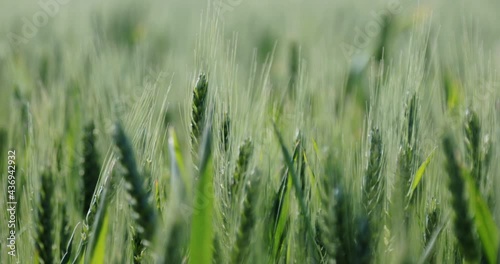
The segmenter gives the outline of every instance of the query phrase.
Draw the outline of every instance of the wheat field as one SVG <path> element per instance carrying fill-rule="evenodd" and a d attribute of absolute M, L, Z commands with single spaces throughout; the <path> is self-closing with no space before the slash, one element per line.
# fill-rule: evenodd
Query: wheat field
<path fill-rule="evenodd" d="M 349 0 L 281 0 L 133 1 L 21 0 L 0 2 L 0 263 L 341 263 L 500 263 L 500 195 L 496 192 L 500 176 L 500 126 L 500 30 L 499 3 L 489 0 L 469 1 Z"/>

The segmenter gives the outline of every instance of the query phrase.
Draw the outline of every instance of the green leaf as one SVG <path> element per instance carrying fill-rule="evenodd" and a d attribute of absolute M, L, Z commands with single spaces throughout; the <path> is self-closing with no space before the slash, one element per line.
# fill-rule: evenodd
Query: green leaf
<path fill-rule="evenodd" d="M 497 257 L 497 251 L 499 244 L 499 239 L 498 230 L 491 213 L 486 203 L 477 188 L 474 181 L 471 176 L 469 172 L 464 171 L 463 176 L 465 179 L 470 196 L 469 202 L 472 209 L 476 226 L 483 249 L 490 264 L 491 263 L 496 263 Z"/>
<path fill-rule="evenodd" d="M 421 165 L 416 172 L 413 178 L 413 181 L 409 191 L 407 195 L 410 199 L 408 200 L 411 200 L 411 198 L 414 192 L 418 186 L 425 172 L 435 153 L 436 148 L 434 148 L 434 149 L 424 162 Z"/>
<path fill-rule="evenodd" d="M 90 240 L 88 246 L 87 244 L 86 253 L 84 256 L 83 263 L 104 263 L 105 255 L 105 249 L 106 239 L 108 231 L 108 218 L 107 207 L 109 203 L 109 198 L 108 194 L 111 180 L 110 178 L 106 178 L 104 184 L 103 189 L 101 193 L 100 202 L 92 228 L 90 235 Z"/>
<path fill-rule="evenodd" d="M 102 227 L 97 238 L 96 244 L 94 250 L 92 254 L 90 263 L 105 263 L 106 247 L 106 241 L 108 230 L 109 215 L 106 212 L 102 225 Z"/>
<path fill-rule="evenodd" d="M 308 232 L 307 233 L 312 242 L 314 240 L 314 233 L 309 214 L 308 208 L 306 205 L 305 198 L 299 183 L 301 182 L 295 170 L 292 157 L 288 151 L 285 144 L 283 139 L 275 123 L 273 121 L 274 130 L 277 137 L 279 141 L 284 158 L 289 171 L 292 177 L 292 185 L 294 188 L 296 197 L 298 201 L 301 212 L 307 224 L 307 228 Z"/>
<path fill-rule="evenodd" d="M 176 198 L 181 199 L 185 195 L 187 187 L 187 178 L 186 180 L 187 175 L 185 172 L 184 163 L 181 151 L 175 131 L 172 127 L 169 130 L 168 146 L 171 159 L 171 169 L 172 173 L 171 178 L 171 185 L 172 191 L 176 192 Z"/>
<path fill-rule="evenodd" d="M 282 243 L 284 242 L 284 235 L 289 223 L 290 194 L 291 186 L 291 182 L 289 178 L 288 170 L 286 170 L 281 182 L 279 190 L 277 194 L 279 197 L 279 202 L 277 210 L 277 218 L 274 224 L 273 235 L 274 239 L 273 244 L 273 256 L 276 260 L 282 247 Z"/>
<path fill-rule="evenodd" d="M 193 210 L 193 214 L 191 230 L 190 251 L 189 263 L 194 264 L 211 264 L 213 255 L 212 246 L 214 231 L 212 223 L 213 219 L 213 200 L 214 196 L 213 177 L 214 173 L 213 170 L 211 154 L 211 129 L 208 125 L 204 134 L 200 155 L 201 159 L 199 170 L 199 181 L 197 185 Z"/>

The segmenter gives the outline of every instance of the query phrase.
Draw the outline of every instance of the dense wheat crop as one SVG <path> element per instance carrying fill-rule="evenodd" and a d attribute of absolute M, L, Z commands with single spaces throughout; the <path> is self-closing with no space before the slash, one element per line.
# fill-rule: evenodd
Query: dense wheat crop
<path fill-rule="evenodd" d="M 500 30 L 499 3 L 492 1 L 363 1 L 285 0 L 133 1 L 22 0 L 0 2 L 0 263 L 457 263 L 500 263 L 500 194 L 496 191 L 500 180 L 500 123 Z"/>

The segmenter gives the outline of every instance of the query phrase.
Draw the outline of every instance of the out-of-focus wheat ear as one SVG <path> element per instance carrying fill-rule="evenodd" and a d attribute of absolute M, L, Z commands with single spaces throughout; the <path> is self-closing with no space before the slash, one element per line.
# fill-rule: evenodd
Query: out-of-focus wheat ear
<path fill-rule="evenodd" d="M 192 151 L 196 156 L 198 149 L 198 143 L 200 139 L 202 133 L 204 129 L 204 125 L 206 117 L 207 109 L 208 82 L 205 74 L 201 74 L 198 79 L 193 92 L 192 102 L 191 125 L 191 135 Z"/>
<path fill-rule="evenodd" d="M 353 220 L 351 216 L 349 201 L 349 197 L 346 197 L 346 192 L 344 191 L 344 187 L 339 185 L 335 189 L 333 193 L 333 205 L 335 221 L 334 224 L 336 238 L 336 247 L 335 258 L 338 263 L 349 263 L 353 261 L 352 257 L 354 252 L 352 251 L 353 241 L 354 240 L 350 230 L 351 230 L 349 223 Z"/>
<path fill-rule="evenodd" d="M 397 182 L 398 182 L 396 190 L 400 199 L 397 201 L 401 201 L 401 205 L 404 209 L 409 203 L 407 195 L 411 187 L 412 177 L 414 173 L 417 150 L 418 122 L 417 116 L 418 112 L 418 99 L 415 93 L 407 103 L 405 107 L 403 127 L 403 136 L 401 139 L 401 145 L 398 153 L 397 166 Z M 409 217 L 405 210 L 405 218 Z"/>
<path fill-rule="evenodd" d="M 384 192 L 384 184 L 381 172 L 383 164 L 383 148 L 381 134 L 379 129 L 372 129 L 369 136 L 370 138 L 370 148 L 368 165 L 365 174 L 363 181 L 363 204 L 367 213 L 370 218 L 370 222 L 378 221 L 376 218 L 378 213 L 381 211 L 382 201 L 382 196 Z"/>
<path fill-rule="evenodd" d="M 133 148 L 119 121 L 116 125 L 113 137 L 116 145 L 119 150 L 121 157 L 120 161 L 126 170 L 124 177 L 127 191 L 130 197 L 130 201 L 133 211 L 133 217 L 137 225 L 136 227 L 142 241 L 142 243 L 148 244 L 153 237 L 156 226 L 156 211 L 155 211 L 150 198 L 150 194 L 145 190 L 144 179 L 140 174 L 138 170 Z"/>
<path fill-rule="evenodd" d="M 296 92 L 299 75 L 300 57 L 300 52 L 299 45 L 295 42 L 293 42 L 290 47 L 289 68 L 290 79 L 289 84 L 289 90 L 291 97 L 295 96 Z"/>
<path fill-rule="evenodd" d="M 41 181 L 41 186 L 37 210 L 36 237 L 35 244 L 36 242 L 36 250 L 37 256 L 40 262 L 45 264 L 54 263 L 53 247 L 54 243 L 53 230 L 54 227 L 53 222 L 53 208 L 52 199 L 54 191 L 54 184 L 52 176 L 49 171 L 42 172 Z"/>
<path fill-rule="evenodd" d="M 321 200 L 322 204 L 322 208 L 319 214 L 318 221 L 316 225 L 316 239 L 319 246 L 319 252 L 322 258 L 326 260 L 328 263 L 334 260 L 335 256 L 336 241 L 335 226 L 335 218 L 334 214 L 333 207 L 329 198 L 331 193 L 332 192 L 328 192 Z"/>
<path fill-rule="evenodd" d="M 97 151 L 95 133 L 95 126 L 93 122 L 91 122 L 84 128 L 83 146 L 84 150 L 83 157 L 82 171 L 83 185 L 83 216 L 86 215 L 90 207 L 93 197 L 99 178 L 100 169 L 99 156 Z"/>
<path fill-rule="evenodd" d="M 232 263 L 243 263 L 244 260 L 248 258 L 248 250 L 251 243 L 251 237 L 252 231 L 256 221 L 256 218 L 254 212 L 254 207 L 257 200 L 256 194 L 257 196 L 256 187 L 258 186 L 255 186 L 256 182 L 247 181 L 244 200 L 243 209 L 241 215 L 239 226 L 237 233 L 236 242 L 233 248 L 232 257 Z"/>
<path fill-rule="evenodd" d="M 239 148 L 239 152 L 236 166 L 231 185 L 231 197 L 234 199 L 238 195 L 240 188 L 241 182 L 245 180 L 248 168 L 253 152 L 253 144 L 250 139 L 246 139 Z"/>
<path fill-rule="evenodd" d="M 225 153 L 227 153 L 229 149 L 230 142 L 231 124 L 231 120 L 228 113 L 224 113 L 223 117 L 222 122 L 220 133 L 221 141 L 221 147 Z"/>
<path fill-rule="evenodd" d="M 487 175 L 489 171 L 492 158 L 493 154 L 492 145 L 492 143 L 489 135 L 485 135 L 483 141 L 482 151 L 483 151 L 481 158 L 482 162 L 483 175 Z"/>
<path fill-rule="evenodd" d="M 479 118 L 475 112 L 471 109 L 467 109 L 465 116 L 464 128 L 465 136 L 465 144 L 467 152 L 467 158 L 469 162 L 471 170 L 471 173 L 478 187 L 482 186 L 481 185 L 481 149 L 481 127 L 480 123 Z"/>
<path fill-rule="evenodd" d="M 466 260 L 473 262 L 479 260 L 480 252 L 479 242 L 477 238 L 477 232 L 468 208 L 468 202 L 466 196 L 466 189 L 464 180 L 462 175 L 463 169 L 460 164 L 455 143 L 450 135 L 445 135 L 443 139 L 443 147 L 447 162 L 446 163 L 446 170 L 449 176 L 449 183 L 448 187 L 452 197 L 452 207 L 455 213 L 454 224 L 454 232 L 458 242 L 461 252 Z"/>
<path fill-rule="evenodd" d="M 392 26 L 391 20 L 394 18 L 390 15 L 384 15 L 382 19 L 381 32 L 378 41 L 374 56 L 377 62 L 382 62 L 386 61 L 387 55 L 387 49 L 391 35 L 390 34 Z"/>
<path fill-rule="evenodd" d="M 295 143 L 295 147 L 293 155 L 293 159 L 300 181 L 300 187 L 303 193 L 305 193 L 306 189 L 306 176 L 305 172 L 306 168 L 306 157 L 304 143 L 304 138 L 301 132 L 299 131 L 296 136 Z"/>
<path fill-rule="evenodd" d="M 407 141 L 409 145 L 417 141 L 416 137 L 418 132 L 418 125 L 417 121 L 418 109 L 418 99 L 416 94 L 414 94 L 411 98 L 406 110 L 407 126 Z"/>
<path fill-rule="evenodd" d="M 376 245 L 381 227 L 380 222 L 381 224 L 380 218 L 382 217 L 385 188 L 385 183 L 382 174 L 382 169 L 384 161 L 383 146 L 381 134 L 378 128 L 370 130 L 369 138 L 370 146 L 368 163 L 363 180 L 362 202 L 364 207 L 364 213 L 366 214 L 366 218 L 369 224 L 369 227 L 364 227 L 361 222 L 359 228 L 367 228 L 363 231 L 358 229 L 360 235 L 369 235 L 369 239 L 371 239 L 366 246 Z M 366 260 L 360 258 L 360 262 L 366 263 Z M 360 237 L 359 239 L 364 238 L 368 238 L 366 237 Z M 367 256 L 371 257 L 371 253 Z"/>
<path fill-rule="evenodd" d="M 368 218 L 365 216 L 361 216 L 358 220 L 356 233 L 355 236 L 356 237 L 355 244 L 355 255 L 351 258 L 357 261 L 354 263 L 367 264 L 373 262 L 372 239 L 370 225 Z"/>

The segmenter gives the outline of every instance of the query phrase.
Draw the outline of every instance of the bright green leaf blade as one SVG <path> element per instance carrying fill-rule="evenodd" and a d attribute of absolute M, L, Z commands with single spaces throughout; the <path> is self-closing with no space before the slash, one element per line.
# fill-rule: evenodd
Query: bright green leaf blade
<path fill-rule="evenodd" d="M 96 251 L 101 250 L 97 248 L 98 244 L 101 243 L 102 239 L 106 240 L 107 232 L 107 219 L 108 215 L 107 211 L 107 207 L 109 203 L 109 196 L 108 196 L 111 179 L 106 177 L 104 184 L 103 189 L 100 195 L 98 209 L 92 228 L 90 235 L 90 239 L 89 243 L 85 249 L 84 259 L 82 258 L 83 263 L 104 263 L 104 258 L 102 262 L 94 262 L 94 258 L 99 259 L 96 255 Z M 105 258 L 104 253 L 102 253 L 103 255 L 98 257 Z"/>
<path fill-rule="evenodd" d="M 411 198 L 414 192 L 418 186 L 425 172 L 433 157 L 435 153 L 436 147 L 427 158 L 421 165 L 418 169 L 414 176 L 412 184 L 408 193 L 408 197 L 410 197 Z"/>
<path fill-rule="evenodd" d="M 213 255 L 212 246 L 214 232 L 212 223 L 213 219 L 213 200 L 214 196 L 213 177 L 214 174 L 211 157 L 211 130 L 208 126 L 204 134 L 204 139 L 201 148 L 201 161 L 199 169 L 199 181 L 196 188 L 196 194 L 193 209 L 193 214 L 191 230 L 190 251 L 189 263 L 194 264 L 211 264 Z"/>
<path fill-rule="evenodd" d="M 91 261 L 90 263 L 95 264 L 105 263 L 106 247 L 106 241 L 108 230 L 109 215 L 106 212 L 106 214 L 103 221 L 102 227 L 97 238 L 96 244 L 94 250 L 92 254 Z"/>
<path fill-rule="evenodd" d="M 486 203 L 482 197 L 476 186 L 474 181 L 471 176 L 467 171 L 463 173 L 469 192 L 470 196 L 470 204 L 473 211 L 474 219 L 484 252 L 485 252 L 488 259 L 489 263 L 496 263 L 497 257 L 497 251 L 499 244 L 499 239 L 498 230 L 491 213 Z"/>
<path fill-rule="evenodd" d="M 283 236 L 287 227 L 289 223 L 290 194 L 291 184 L 288 171 L 286 171 L 281 184 L 278 194 L 280 198 L 280 202 L 278 210 L 278 214 L 276 222 L 273 236 L 274 236 L 273 253 L 274 258 L 276 259 L 279 253 L 279 251 L 283 242 Z"/>
<path fill-rule="evenodd" d="M 308 230 L 308 235 L 311 240 L 314 240 L 314 232 L 311 223 L 309 213 L 302 190 L 299 184 L 300 180 L 295 170 L 292 157 L 288 151 L 285 144 L 283 139 L 275 123 L 273 121 L 274 130 L 279 142 L 285 161 L 285 162 L 292 177 L 292 185 L 294 188 L 297 200 L 298 200 L 300 208 L 307 224 Z"/>

